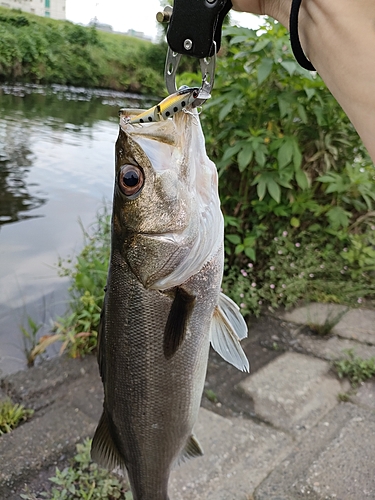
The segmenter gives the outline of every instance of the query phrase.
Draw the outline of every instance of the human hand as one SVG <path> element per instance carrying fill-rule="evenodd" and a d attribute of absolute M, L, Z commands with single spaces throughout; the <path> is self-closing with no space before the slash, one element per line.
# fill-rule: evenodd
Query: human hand
<path fill-rule="evenodd" d="M 247 12 L 259 15 L 268 15 L 272 17 L 281 23 L 287 28 L 289 24 L 289 19 L 291 4 L 291 0 L 232 0 L 233 9 L 237 11 Z"/>

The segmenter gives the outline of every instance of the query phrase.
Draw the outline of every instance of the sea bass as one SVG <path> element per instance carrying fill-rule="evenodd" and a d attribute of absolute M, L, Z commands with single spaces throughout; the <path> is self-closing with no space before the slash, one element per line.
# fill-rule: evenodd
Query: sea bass
<path fill-rule="evenodd" d="M 197 111 L 177 112 L 172 119 L 142 125 L 129 123 L 129 109 L 121 112 L 119 137 L 116 143 L 116 166 L 112 221 L 112 245 L 107 285 L 98 339 L 98 361 L 105 392 L 103 413 L 93 440 L 91 456 L 99 464 L 110 469 L 117 466 L 127 470 L 134 500 L 168 500 L 168 481 L 173 465 L 186 458 L 202 455 L 202 449 L 192 431 L 198 414 L 206 373 L 210 343 L 225 359 L 244 371 L 248 371 L 249 365 L 239 341 L 247 335 L 247 328 L 236 304 L 220 292 L 223 269 L 223 219 L 220 208 L 216 167 L 206 155 L 203 135 Z"/>

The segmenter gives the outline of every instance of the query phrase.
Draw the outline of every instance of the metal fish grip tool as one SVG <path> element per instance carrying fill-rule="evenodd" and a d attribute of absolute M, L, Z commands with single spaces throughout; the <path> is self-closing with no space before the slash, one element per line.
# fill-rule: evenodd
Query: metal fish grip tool
<path fill-rule="evenodd" d="M 210 95 L 214 82 L 216 59 L 216 55 L 220 48 L 222 24 L 226 15 L 232 7 L 231 0 L 175 0 L 173 7 L 167 5 L 163 12 L 157 13 L 157 20 L 164 23 L 168 23 L 167 36 L 168 48 L 165 67 L 165 81 L 168 92 L 172 94 L 176 92 L 176 73 L 182 54 L 199 58 L 202 77 L 201 91 L 197 105 L 202 104 Z"/>

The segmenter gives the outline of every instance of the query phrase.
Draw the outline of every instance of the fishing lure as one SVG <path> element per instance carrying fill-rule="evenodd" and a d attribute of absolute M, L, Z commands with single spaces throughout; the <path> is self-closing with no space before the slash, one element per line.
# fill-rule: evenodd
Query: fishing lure
<path fill-rule="evenodd" d="M 208 98 L 209 94 L 205 93 L 202 95 L 202 89 L 195 87 L 190 87 L 184 86 L 174 93 L 170 95 L 159 103 L 159 104 L 133 117 L 128 117 L 126 121 L 131 124 L 137 123 L 156 122 L 172 117 L 176 113 L 183 110 L 190 105 L 191 105 L 198 99 L 197 105 Z"/>

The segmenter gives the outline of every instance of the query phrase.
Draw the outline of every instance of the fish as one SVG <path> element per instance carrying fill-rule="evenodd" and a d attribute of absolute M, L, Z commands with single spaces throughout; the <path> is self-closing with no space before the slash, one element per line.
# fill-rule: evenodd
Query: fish
<path fill-rule="evenodd" d="M 210 98 L 210 94 L 201 88 L 195 87 L 182 86 L 178 91 L 168 96 L 158 104 L 147 110 L 143 110 L 141 113 L 131 116 L 126 117 L 128 123 L 136 123 L 155 122 L 172 118 L 174 114 L 183 110 L 193 105 L 199 106 L 206 100 Z"/>
<path fill-rule="evenodd" d="M 190 108 L 188 113 L 178 112 L 169 120 L 145 123 L 129 123 L 128 116 L 136 116 L 138 111 L 121 110 L 120 127 L 115 149 L 116 160 L 112 218 L 111 254 L 104 302 L 98 336 L 98 365 L 104 388 L 103 412 L 92 442 L 91 457 L 98 464 L 110 470 L 120 468 L 127 473 L 134 500 L 169 500 L 168 491 L 169 476 L 173 467 L 189 458 L 201 456 L 204 452 L 194 432 L 204 386 L 210 345 L 226 360 L 241 370 L 249 372 L 249 363 L 239 341 L 247 336 L 247 326 L 237 305 L 221 292 L 224 259 L 223 240 L 224 227 L 218 192 L 218 175 L 214 163 L 208 158 L 198 112 Z"/>

